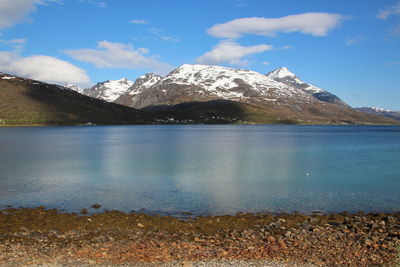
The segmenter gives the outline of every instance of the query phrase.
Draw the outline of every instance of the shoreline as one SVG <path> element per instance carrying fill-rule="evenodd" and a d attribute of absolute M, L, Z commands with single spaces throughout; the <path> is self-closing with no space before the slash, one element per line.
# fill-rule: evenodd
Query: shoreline
<path fill-rule="evenodd" d="M 9 208 L 0 210 L 0 265 L 37 265 L 42 264 L 75 266 L 82 265 L 127 265 L 154 263 L 169 263 L 173 266 L 197 266 L 195 262 L 226 262 L 233 261 L 275 263 L 279 266 L 290 266 L 295 263 L 300 266 L 353 265 L 395 266 L 396 261 L 400 261 L 400 213 L 349 213 L 345 212 L 333 214 L 256 214 L 240 213 L 235 215 L 203 216 L 181 219 L 173 217 L 116 211 L 108 211 L 87 215 L 72 213 L 65 213 L 58 210 L 41 207 L 32 209 L 24 208 Z"/>
<path fill-rule="evenodd" d="M 233 125 L 238 126 L 243 125 L 247 126 L 248 125 L 286 125 L 309 126 L 400 126 L 400 122 L 396 123 L 384 123 L 380 124 L 366 123 L 318 123 L 314 124 L 310 123 L 256 123 L 251 122 L 247 123 L 185 123 L 187 124 L 181 123 L 158 123 L 136 124 L 94 124 L 92 125 L 78 124 L 20 124 L 12 125 L 0 124 L 0 128 L 10 128 L 14 127 L 18 128 L 27 127 L 85 127 L 108 126 L 146 126 L 148 125 L 153 126 L 174 125 L 181 126 L 204 125 Z"/>

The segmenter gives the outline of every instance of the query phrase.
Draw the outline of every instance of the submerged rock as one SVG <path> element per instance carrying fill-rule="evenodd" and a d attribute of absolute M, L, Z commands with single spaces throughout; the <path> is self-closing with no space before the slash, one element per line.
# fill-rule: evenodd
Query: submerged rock
<path fill-rule="evenodd" d="M 97 204 L 93 204 L 91 207 L 95 209 L 98 209 L 102 206 L 100 204 L 96 203 Z"/>
<path fill-rule="evenodd" d="M 88 210 L 85 208 L 83 208 L 80 212 L 83 214 L 88 214 Z"/>

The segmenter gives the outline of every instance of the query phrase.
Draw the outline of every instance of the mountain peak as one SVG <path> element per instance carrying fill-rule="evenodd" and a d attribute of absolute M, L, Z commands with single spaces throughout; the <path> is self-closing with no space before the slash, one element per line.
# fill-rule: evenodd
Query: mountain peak
<path fill-rule="evenodd" d="M 134 83 L 126 78 L 120 78 L 122 79 L 114 80 L 109 80 L 103 83 L 104 84 L 130 84 L 132 85 Z"/>
<path fill-rule="evenodd" d="M 212 69 L 218 67 L 216 66 L 209 65 L 195 64 L 184 64 L 180 66 L 173 71 L 172 72 L 172 73 L 183 72 L 185 73 L 190 72 L 197 72 L 206 69 Z"/>
<path fill-rule="evenodd" d="M 119 96 L 127 91 L 134 83 L 134 82 L 129 80 L 126 78 L 120 78 L 122 79 L 114 80 L 110 80 L 102 82 L 97 83 L 95 86 L 84 91 L 84 94 L 88 96 L 104 100 L 108 102 L 112 102 L 116 100 Z"/>
<path fill-rule="evenodd" d="M 189 73 L 193 73 L 201 71 L 210 71 L 214 72 L 225 71 L 246 72 L 249 70 L 241 69 L 235 69 L 228 67 L 216 65 L 212 65 L 194 64 L 183 64 L 171 72 L 172 73 L 174 74 L 180 72 Z"/>
<path fill-rule="evenodd" d="M 63 86 L 69 89 L 73 90 L 80 93 L 83 93 L 84 89 L 85 88 L 82 88 L 77 85 L 69 83 L 70 84 L 66 84 Z"/>
<path fill-rule="evenodd" d="M 133 94 L 132 93 L 136 94 L 138 93 L 137 89 L 140 88 L 142 89 L 151 87 L 152 86 L 158 82 L 163 79 L 163 77 L 159 75 L 152 73 L 146 73 L 138 78 L 131 87 L 128 91 L 129 91 L 129 94 Z"/>
<path fill-rule="evenodd" d="M 317 87 L 311 84 L 303 82 L 301 79 L 291 72 L 285 67 L 282 67 L 266 74 L 267 77 L 276 81 L 281 82 L 287 85 L 301 90 L 313 96 L 320 101 L 325 102 L 333 103 L 344 106 L 348 105 L 335 95 L 323 89 Z"/>
<path fill-rule="evenodd" d="M 144 74 L 137 79 L 148 79 L 157 78 L 161 78 L 163 77 L 159 75 L 154 73 L 146 73 Z"/>
<path fill-rule="evenodd" d="M 127 83 L 131 83 L 133 82 L 128 79 L 124 77 L 123 78 L 116 80 L 110 80 L 107 82 L 118 83 L 123 84 Z"/>
<path fill-rule="evenodd" d="M 285 67 L 281 67 L 277 69 L 268 73 L 266 76 L 272 79 L 281 78 L 292 77 L 296 77 L 296 75 L 288 70 L 289 69 Z"/>

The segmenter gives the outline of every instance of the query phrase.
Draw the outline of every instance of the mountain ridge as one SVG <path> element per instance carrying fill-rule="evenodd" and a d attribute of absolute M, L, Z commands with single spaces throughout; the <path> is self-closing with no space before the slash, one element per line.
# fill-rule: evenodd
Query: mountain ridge
<path fill-rule="evenodd" d="M 246 98 L 252 98 L 262 96 L 261 101 L 275 101 L 285 95 L 289 95 L 292 101 L 294 94 L 298 98 L 303 98 L 303 102 L 312 102 L 313 98 L 320 101 L 341 105 L 349 107 L 345 102 L 335 95 L 325 90 L 303 81 L 285 67 L 281 67 L 266 74 L 265 75 L 254 71 L 239 69 L 235 69 L 219 66 L 213 66 L 197 64 L 185 64 L 172 71 L 164 77 L 150 73 L 141 76 L 133 82 L 131 80 L 124 88 L 113 88 L 112 83 L 117 83 L 123 79 L 98 83 L 93 88 L 82 90 L 82 94 L 136 108 L 142 108 L 146 106 L 158 104 L 168 104 L 172 105 L 181 103 L 178 95 L 171 96 L 168 100 L 163 97 L 170 87 L 181 88 L 184 86 L 192 86 L 195 92 L 182 92 L 191 95 L 193 101 L 208 101 L 216 98 L 241 102 L 246 101 Z M 275 95 L 272 91 L 268 93 L 260 87 L 264 87 L 264 89 L 275 89 Z M 153 95 L 162 95 L 154 99 Z M 146 93 L 147 89 L 153 93 Z"/>
<path fill-rule="evenodd" d="M 297 76 L 293 73 L 289 71 L 286 67 L 282 67 L 277 69 L 266 74 L 266 76 L 279 82 L 281 82 L 304 91 L 310 94 L 320 101 L 332 103 L 349 107 L 345 102 L 335 95 L 325 90 L 303 81 Z"/>
<path fill-rule="evenodd" d="M 375 115 L 393 119 L 395 120 L 399 120 L 400 122 L 400 111 L 396 111 L 388 110 L 380 108 L 372 107 L 362 107 L 358 108 L 353 108 L 356 110 L 363 113 Z"/>
<path fill-rule="evenodd" d="M 134 82 L 129 80 L 126 78 L 122 78 L 118 80 L 109 80 L 102 82 L 98 82 L 97 84 L 90 88 L 82 90 L 82 93 L 88 96 L 104 100 L 108 102 L 113 102 L 122 94 L 134 84 Z"/>
<path fill-rule="evenodd" d="M 19 124 L 24 125 L 34 124 L 51 125 L 58 125 L 62 124 L 75 125 L 89 122 L 97 124 L 194 124 L 228 123 L 289 124 L 399 124 L 395 120 L 362 113 L 344 105 L 321 101 L 301 89 L 274 80 L 263 74 L 247 70 L 240 70 L 222 67 L 202 65 L 184 65 L 175 70 L 165 77 L 153 74 L 147 74 L 140 77 L 127 89 L 119 90 L 122 94 L 113 103 L 80 94 L 72 89 L 57 85 L 53 85 L 18 77 L 4 75 L 0 76 L 0 124 L 7 125 Z M 128 106 L 119 105 L 123 95 L 127 96 Z M 127 88 L 127 79 L 115 80 Z M 140 109 L 130 108 L 129 103 L 140 107 Z M 103 85 L 114 81 L 108 81 L 98 84 Z M 102 94 L 108 96 L 113 94 Z"/>
<path fill-rule="evenodd" d="M 190 101 L 206 101 L 218 99 L 222 99 L 249 103 L 260 102 L 273 102 L 279 99 L 283 100 L 313 102 L 313 98 L 309 94 L 285 84 L 281 83 L 269 78 L 265 75 L 254 71 L 215 66 L 195 64 L 196 65 L 184 64 L 171 72 L 162 79 L 133 98 L 125 93 L 120 96 L 115 102 L 126 105 L 126 98 L 131 98 L 130 102 L 132 107 L 141 108 L 151 105 L 161 104 L 162 105 L 172 105 Z"/>
<path fill-rule="evenodd" d="M 245 97 L 254 97 L 261 94 L 265 95 L 263 101 L 276 101 L 277 95 L 267 93 L 259 88 L 261 83 L 266 88 L 274 88 L 280 90 L 280 95 L 291 94 L 300 95 L 304 92 L 317 100 L 347 106 L 347 104 L 335 95 L 325 90 L 304 82 L 285 67 L 278 68 L 264 75 L 260 73 L 253 71 L 241 69 L 235 69 L 219 66 L 214 66 L 195 64 L 185 64 L 172 71 L 164 77 L 150 73 L 141 76 L 134 81 L 130 81 L 125 78 L 97 83 L 96 85 L 88 89 L 82 90 L 73 86 L 66 86 L 79 92 L 89 96 L 124 105 L 136 108 L 142 108 L 149 105 L 160 104 L 178 104 L 178 102 L 164 99 L 156 99 L 150 100 L 150 96 L 141 96 L 145 91 L 154 86 L 158 87 L 158 90 L 152 90 L 154 94 L 160 93 L 164 94 L 167 90 L 161 87 L 169 88 L 172 83 L 177 87 L 186 86 L 190 86 L 197 87 L 194 89 L 202 94 L 205 101 L 211 100 L 217 97 L 221 99 L 239 101 L 245 101 Z M 254 90 L 235 90 L 235 88 L 243 86 Z M 125 86 L 120 86 L 121 81 L 125 82 Z M 198 96 L 195 100 L 202 101 Z M 172 99 L 178 99 L 175 95 Z M 244 79 L 245 84 L 241 83 Z M 305 97 L 303 94 L 303 101 Z"/>

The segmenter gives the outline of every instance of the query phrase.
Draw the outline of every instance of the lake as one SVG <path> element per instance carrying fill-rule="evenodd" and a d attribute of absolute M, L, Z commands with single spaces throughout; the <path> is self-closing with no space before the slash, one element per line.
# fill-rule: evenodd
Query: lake
<path fill-rule="evenodd" d="M 400 126 L 316 126 L 276 125 L 248 126 L 223 125 L 211 126 L 200 125 L 190 126 L 167 125 L 163 126 L 109 126 L 87 127 L 28 127 L 0 128 L 0 208 L 10 205 L 14 207 L 36 207 L 41 205 L 73 212 L 89 207 L 95 203 L 100 203 L 104 209 L 116 209 L 125 211 L 140 210 L 151 214 L 176 215 L 189 211 L 195 215 L 216 214 L 232 214 L 238 212 L 309 212 L 372 211 L 392 212 L 400 210 Z"/>

